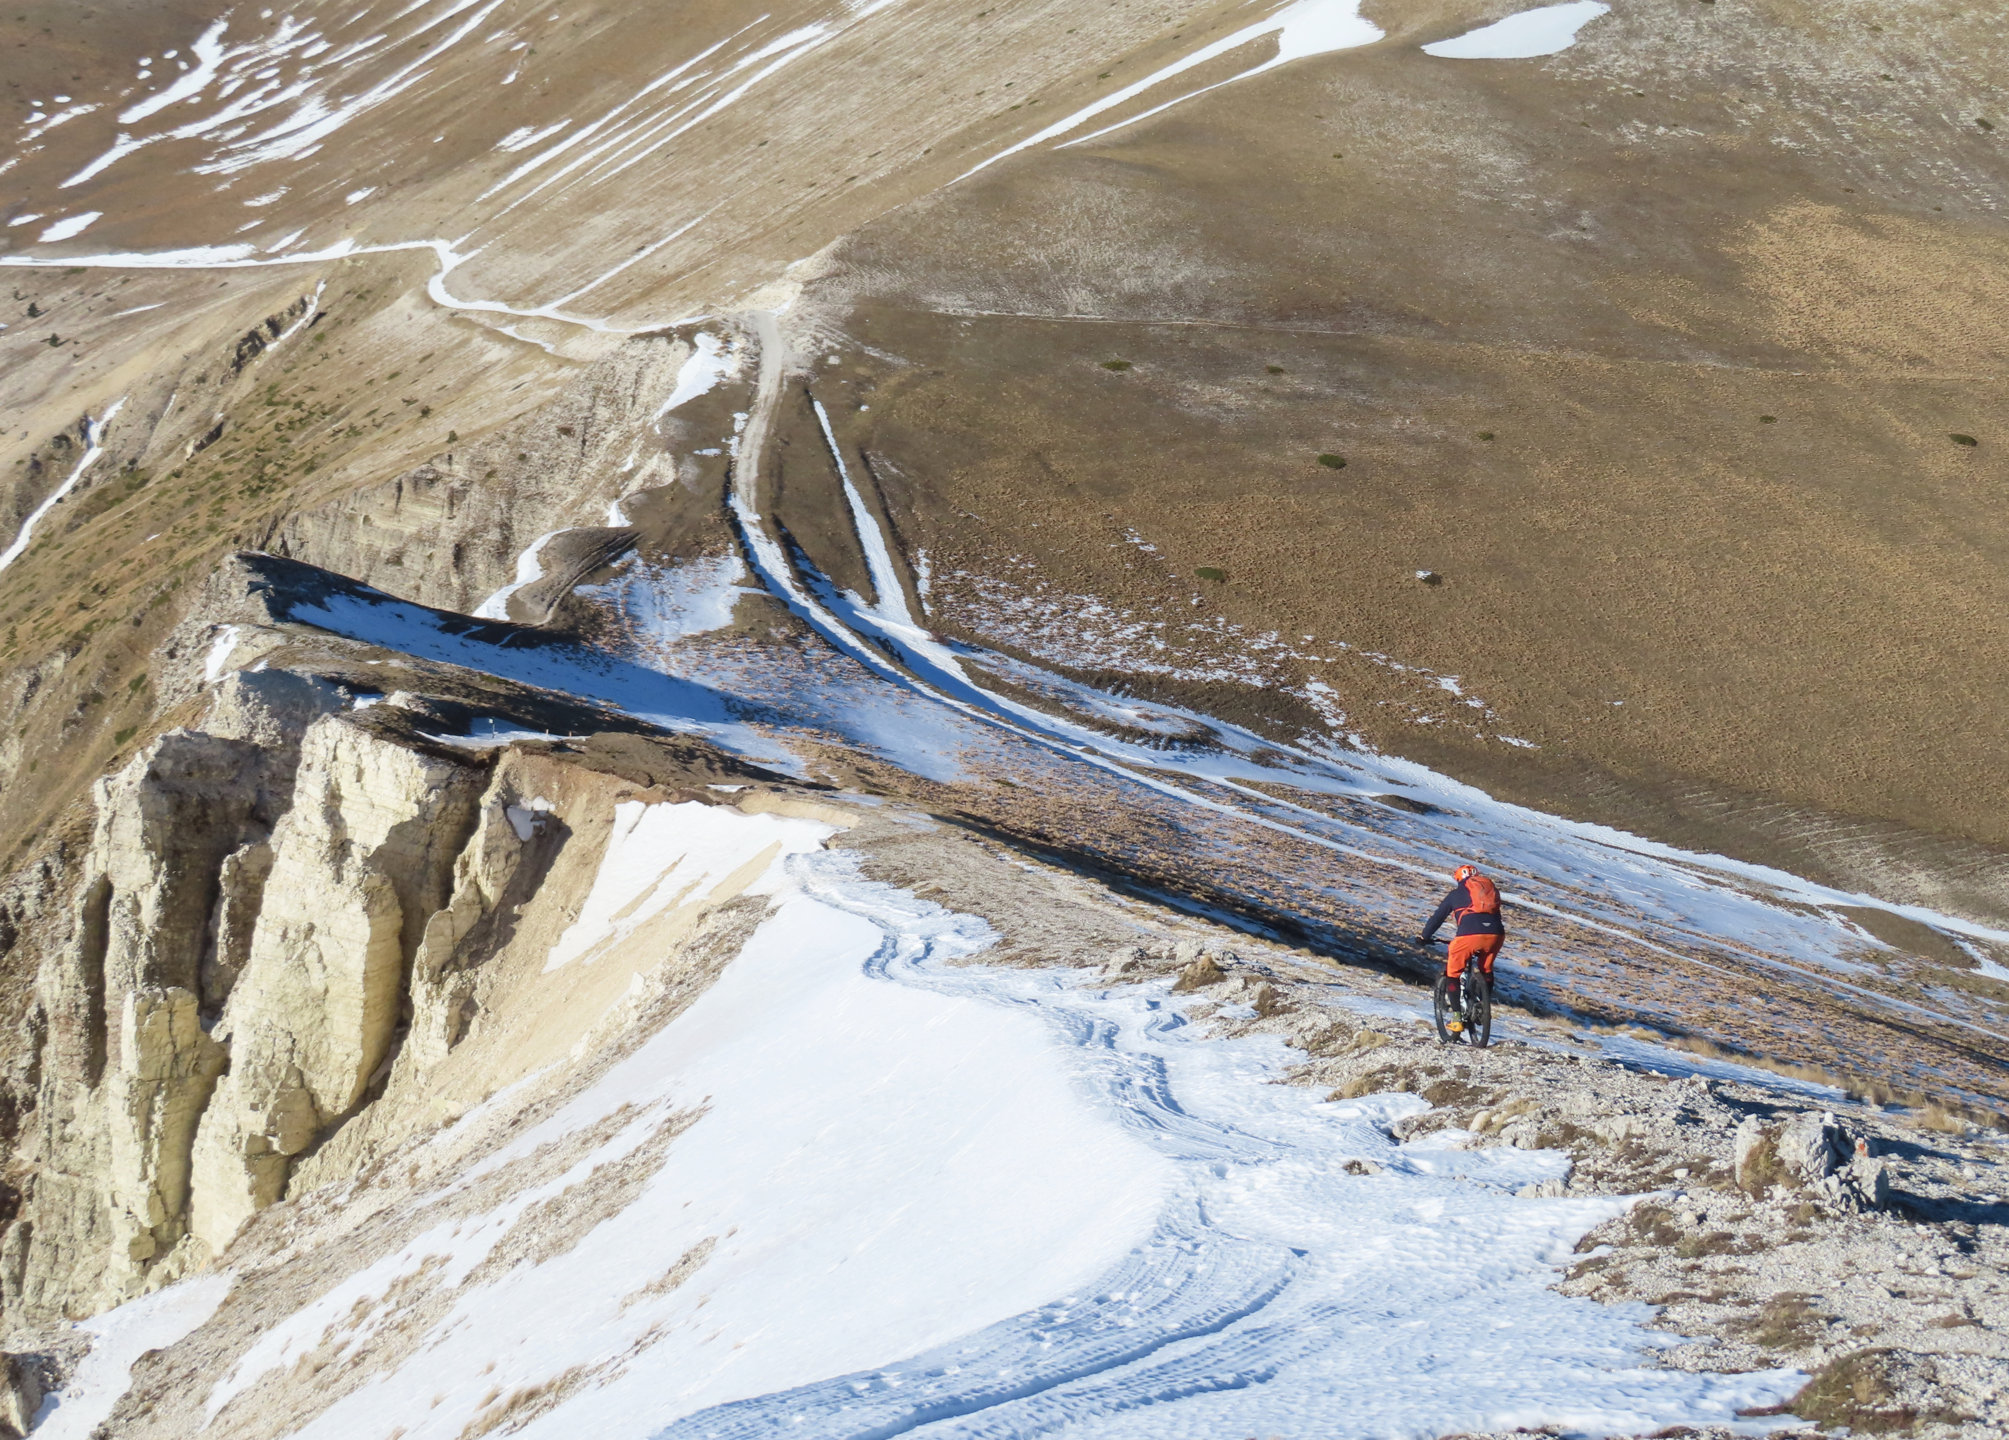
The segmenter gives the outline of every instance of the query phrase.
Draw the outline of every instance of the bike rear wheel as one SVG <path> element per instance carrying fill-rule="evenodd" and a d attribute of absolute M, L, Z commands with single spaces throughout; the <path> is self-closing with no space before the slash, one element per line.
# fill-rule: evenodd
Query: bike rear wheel
<path fill-rule="evenodd" d="M 1492 1013 L 1492 983 L 1490 978 L 1481 972 L 1468 971 L 1465 980 L 1465 1043 L 1482 1049 L 1489 1045 Z"/>

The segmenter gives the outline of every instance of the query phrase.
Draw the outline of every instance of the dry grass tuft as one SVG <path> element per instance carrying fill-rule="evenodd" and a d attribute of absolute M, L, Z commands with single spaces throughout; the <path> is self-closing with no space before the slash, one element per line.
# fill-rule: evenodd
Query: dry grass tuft
<path fill-rule="evenodd" d="M 1773 1185 L 1791 1185 L 1791 1177 L 1777 1150 L 1775 1135 L 1768 1130 L 1753 1148 L 1737 1171 L 1736 1182 L 1741 1189 L 1754 1196 L 1764 1196 Z"/>
<path fill-rule="evenodd" d="M 1970 1122 L 1964 1117 L 1935 1102 L 1922 1107 L 1913 1118 L 1915 1123 L 1922 1128 L 1947 1134 L 1963 1134 L 1970 1128 Z"/>
<path fill-rule="evenodd" d="M 1781 1292 L 1768 1300 L 1756 1315 L 1733 1323 L 1731 1328 L 1742 1333 L 1755 1345 L 1767 1351 L 1788 1351 L 1806 1348 L 1816 1343 L 1824 1332 L 1824 1317 L 1811 1308 L 1809 1295 L 1799 1292 Z"/>
<path fill-rule="evenodd" d="M 1924 1417 L 1900 1402 L 1893 1374 L 1894 1352 L 1887 1349 L 1870 1349 L 1842 1356 L 1815 1371 L 1812 1379 L 1793 1399 L 1773 1413 L 1789 1411 L 1824 1428 L 1846 1426 L 1858 1433 L 1883 1433 L 1910 1429 Z"/>
<path fill-rule="evenodd" d="M 1434 1106 L 1454 1106 L 1482 1104 L 1488 1100 L 1492 1092 L 1483 1087 L 1456 1078 L 1447 1078 L 1432 1082 L 1420 1092 L 1423 1099 Z"/>
<path fill-rule="evenodd" d="M 1627 1216 L 1628 1243 L 1665 1249 L 1672 1249 L 1683 1240 L 1683 1232 L 1674 1222 L 1671 1211 L 1658 1204 L 1641 1204 L 1634 1207 Z"/>
<path fill-rule="evenodd" d="M 476 1414 L 461 1431 L 458 1440 L 475 1440 L 500 1430 L 506 1432 L 520 1429 L 567 1398 L 588 1373 L 587 1366 L 576 1366 L 533 1386 L 521 1387 L 504 1396 L 493 1387 L 484 1398 Z"/>
<path fill-rule="evenodd" d="M 1373 1094 L 1418 1091 L 1423 1078 L 1414 1068 L 1398 1065 L 1380 1067 L 1348 1080 L 1327 1098 L 1334 1100 L 1351 1099 Z"/>
<path fill-rule="evenodd" d="M 1682 1259 L 1695 1259 L 1718 1255 L 1738 1255 L 1751 1253 L 1752 1249 L 1730 1231 L 1719 1230 L 1684 1237 L 1675 1245 L 1675 1254 Z"/>

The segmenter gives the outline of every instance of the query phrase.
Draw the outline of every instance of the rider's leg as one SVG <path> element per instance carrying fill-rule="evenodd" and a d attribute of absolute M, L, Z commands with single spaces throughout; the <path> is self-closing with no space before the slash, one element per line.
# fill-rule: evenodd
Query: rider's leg
<path fill-rule="evenodd" d="M 1457 936 L 1449 942 L 1446 965 L 1449 995 L 1453 1008 L 1462 1013 L 1464 1009 L 1464 989 L 1460 982 L 1470 961 L 1484 954 L 1484 942 L 1496 937 L 1476 936 Z"/>

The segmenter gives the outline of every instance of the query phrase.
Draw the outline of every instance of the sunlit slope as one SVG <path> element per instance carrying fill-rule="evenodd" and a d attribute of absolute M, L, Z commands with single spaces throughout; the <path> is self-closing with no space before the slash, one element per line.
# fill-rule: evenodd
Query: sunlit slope
<path fill-rule="evenodd" d="M 310 294 L 354 339 L 288 359 L 301 433 L 177 479 L 182 541 L 262 543 L 282 515 L 490 441 L 563 387 L 562 372 L 671 321 L 790 303 L 792 363 L 813 364 L 839 432 L 871 458 L 901 546 L 930 557 L 937 622 L 1036 651 L 1052 617 L 1096 604 L 1175 659 L 1073 626 L 1043 657 L 1160 685 L 1232 717 L 1361 736 L 1530 801 L 1936 903 L 1999 909 L 1997 753 L 2004 738 L 1988 684 L 2005 655 L 1998 415 L 2004 369 L 2000 26 L 1941 6 L 1566 5 L 1534 44 L 1461 38 L 1512 7 L 1452 4 L 1018 8 L 912 3 L 594 12 L 478 0 L 170 14 L 100 31 L 100 49 L 65 80 L 29 42 L 1 52 L 18 98 L 0 233 L 18 306 L 67 307 L 51 340 L 24 314 L 0 334 L 11 465 L 125 397 L 128 431 L 244 330 Z M 849 576 L 830 479 L 796 450 L 799 482 L 776 511 L 831 575 Z M 122 437 L 115 425 L 102 467 L 166 470 L 202 428 Z M 31 10 L 19 31 L 78 54 L 84 32 Z M 12 487 L 17 518 L 49 499 L 59 467 Z M 61 531 L 97 565 L 116 555 L 68 516 Z M 499 482 L 536 447 L 500 446 Z M 1316 680 L 1329 705 L 1279 701 Z M 783 439 L 815 438 L 796 406 Z"/>
<path fill-rule="evenodd" d="M 157 263 L 269 262 L 377 246 L 431 246 L 453 274 L 441 291 L 550 342 L 572 322 L 628 330 L 721 303 L 895 204 L 941 185 L 1037 126 L 1121 87 L 1099 71 L 1192 49 L 1194 34 L 1236 31 L 1236 6 L 1048 5 L 1002 9 L 912 0 L 751 8 L 697 4 L 604 11 L 488 0 L 387 4 L 218 13 L 174 42 L 125 57 L 130 70 L 95 87 L 52 87 L 31 69 L 10 78 L 30 106 L 14 134 L 9 218 L 12 247 L 101 255 L 145 252 Z"/>
<path fill-rule="evenodd" d="M 1536 803 L 1944 903 L 2000 909 L 2003 840 L 1996 677 L 2009 661 L 2002 413 L 2009 394 L 2009 239 L 2001 220 L 2005 31 L 1993 18 L 1925 7 L 1649 4 L 1620 4 L 1551 57 L 1457 60 L 1420 48 L 1457 25 L 1406 28 L 1382 6 L 1386 41 L 1249 78 L 1102 138 L 1011 161 L 889 216 L 847 240 L 812 295 L 849 310 L 853 334 L 900 364 L 862 355 L 820 385 L 850 437 L 872 456 L 908 542 L 931 556 L 937 620 L 1101 674 L 1128 674 L 1219 712 L 1314 723 L 1288 696 L 1314 679 L 1329 686 L 1349 731 Z"/>

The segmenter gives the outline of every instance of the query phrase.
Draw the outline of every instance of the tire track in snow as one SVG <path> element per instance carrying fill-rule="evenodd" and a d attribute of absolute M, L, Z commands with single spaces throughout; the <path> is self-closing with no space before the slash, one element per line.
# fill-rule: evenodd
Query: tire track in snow
<path fill-rule="evenodd" d="M 883 938 L 864 968 L 882 981 L 1039 1013 L 1063 1040 L 1080 1088 L 1176 1165 L 1180 1178 L 1151 1236 L 1088 1288 L 891 1364 L 706 1408 L 657 1429 L 653 1440 L 754 1440 L 784 1431 L 813 1440 L 885 1440 L 906 1435 L 1021 1440 L 1048 1434 L 1184 1436 L 1279 1430 L 1340 1436 L 1487 1428 L 1560 1415 L 1589 1428 L 1632 1429 L 1714 1417 L 1788 1393 L 1800 1380 L 1791 1372 L 1716 1377 L 1637 1366 L 1639 1352 L 1670 1341 L 1637 1328 L 1629 1315 L 1547 1289 L 1575 1237 L 1625 1203 L 1616 1199 L 1520 1200 L 1505 1190 L 1558 1173 L 1564 1158 L 1546 1152 L 1437 1150 L 1396 1145 L 1383 1126 L 1422 1101 L 1385 1096 L 1334 1106 L 1272 1081 L 1289 1053 L 1278 1041 L 1216 1041 L 1198 1035 L 1157 986 L 1110 995 L 1049 973 L 956 965 L 971 954 L 968 918 L 857 875 L 855 858 L 825 851 L 790 860 L 791 880 L 819 902 L 871 922 Z M 1458 1354 L 1484 1336 L 1497 1372 L 1486 1386 L 1445 1387 L 1426 1380 L 1446 1352 Z M 1381 1175 L 1347 1175 L 1345 1160 L 1374 1158 Z"/>

